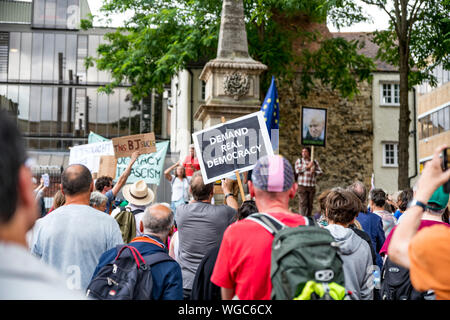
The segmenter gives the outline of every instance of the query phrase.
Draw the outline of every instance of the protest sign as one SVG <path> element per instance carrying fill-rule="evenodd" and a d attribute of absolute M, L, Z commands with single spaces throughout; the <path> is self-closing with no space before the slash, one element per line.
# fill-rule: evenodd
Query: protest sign
<path fill-rule="evenodd" d="M 326 141 L 327 109 L 318 108 L 303 107 L 302 110 L 301 138 L 301 144 L 303 145 L 320 146 L 325 147 Z"/>
<path fill-rule="evenodd" d="M 109 141 L 109 139 L 105 138 L 104 137 L 97 134 L 91 131 L 88 136 L 88 144 L 93 143 L 107 141 Z"/>
<path fill-rule="evenodd" d="M 100 159 L 98 174 L 98 177 L 105 176 L 111 177 L 111 178 L 115 179 L 116 173 L 117 163 L 117 159 L 113 156 L 101 156 Z"/>
<path fill-rule="evenodd" d="M 144 180 L 148 184 L 152 184 L 159 185 L 161 178 L 164 174 L 164 163 L 169 143 L 169 141 L 165 141 L 156 143 L 156 152 L 149 154 L 142 154 L 138 157 L 131 170 L 131 173 L 126 183 L 133 183 L 139 180 Z M 130 157 L 122 158 L 117 159 L 117 165 L 115 177 L 115 181 L 125 171 L 131 159 Z"/>
<path fill-rule="evenodd" d="M 69 165 L 76 164 L 80 164 L 84 165 L 93 173 L 98 172 L 99 167 L 100 157 L 104 155 L 114 155 L 113 145 L 111 141 L 106 141 L 102 142 L 99 142 L 82 145 L 75 146 L 70 149 L 69 161 Z"/>
<path fill-rule="evenodd" d="M 254 113 L 193 133 L 193 139 L 204 182 L 209 183 L 234 175 L 236 171 L 243 172 L 253 169 L 258 159 L 266 155 L 273 155 L 273 151 L 266 125 L 261 110 Z"/>
<path fill-rule="evenodd" d="M 114 154 L 116 158 L 126 157 L 130 157 L 134 151 L 141 151 L 141 154 L 153 153 L 157 151 L 155 137 L 154 133 L 146 133 L 142 134 L 120 137 L 114 138 L 112 140 L 114 150 Z"/>

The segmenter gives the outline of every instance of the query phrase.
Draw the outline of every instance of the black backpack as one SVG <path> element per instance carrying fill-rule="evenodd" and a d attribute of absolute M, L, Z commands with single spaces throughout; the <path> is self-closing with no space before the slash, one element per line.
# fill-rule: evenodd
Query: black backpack
<path fill-rule="evenodd" d="M 381 276 L 381 287 L 380 292 L 382 300 L 433 300 L 433 292 L 420 292 L 414 289 L 410 280 L 409 273 L 409 269 L 403 267 L 394 263 L 387 257 L 382 269 Z"/>
<path fill-rule="evenodd" d="M 143 257 L 137 249 L 128 245 L 117 245 L 118 254 L 114 260 L 100 269 L 97 275 L 93 278 L 88 286 L 86 296 L 98 300 L 150 300 L 151 296 L 153 283 L 151 271 L 151 266 L 164 261 L 174 261 L 166 252 L 159 252 Z"/>

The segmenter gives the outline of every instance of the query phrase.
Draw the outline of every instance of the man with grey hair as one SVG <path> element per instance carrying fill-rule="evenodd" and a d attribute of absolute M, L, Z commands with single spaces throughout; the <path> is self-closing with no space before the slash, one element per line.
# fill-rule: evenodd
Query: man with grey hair
<path fill-rule="evenodd" d="M 107 196 L 102 193 L 97 191 L 93 191 L 90 196 L 90 206 L 100 211 L 104 212 L 106 211 L 107 203 L 108 199 Z"/>
<path fill-rule="evenodd" d="M 168 237 L 172 235 L 174 230 L 174 216 L 172 210 L 164 204 L 157 203 L 148 207 L 145 211 L 139 226 L 142 235 L 133 239 L 128 245 L 137 249 L 144 258 L 156 254 L 166 256 L 162 261 L 151 266 L 153 285 L 151 296 L 153 300 L 179 300 L 183 299 L 182 278 L 181 268 L 178 263 L 168 255 L 167 242 Z M 93 274 L 92 278 L 94 278 L 102 267 L 113 262 L 122 246 L 119 246 L 105 252 L 100 258 L 99 263 Z"/>

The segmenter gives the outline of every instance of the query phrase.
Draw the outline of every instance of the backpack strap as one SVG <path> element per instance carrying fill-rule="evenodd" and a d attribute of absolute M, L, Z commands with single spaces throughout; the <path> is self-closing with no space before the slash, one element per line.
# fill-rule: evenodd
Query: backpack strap
<path fill-rule="evenodd" d="M 176 261 L 170 257 L 166 252 L 156 252 L 156 253 L 145 256 L 144 257 L 145 261 L 148 265 L 152 266 L 158 263 L 165 261 Z"/>
<path fill-rule="evenodd" d="M 251 220 L 259 224 L 263 227 L 273 235 L 274 235 L 281 230 L 287 227 L 287 226 L 277 219 L 265 213 L 256 213 L 252 214 L 245 219 L 247 219 Z"/>

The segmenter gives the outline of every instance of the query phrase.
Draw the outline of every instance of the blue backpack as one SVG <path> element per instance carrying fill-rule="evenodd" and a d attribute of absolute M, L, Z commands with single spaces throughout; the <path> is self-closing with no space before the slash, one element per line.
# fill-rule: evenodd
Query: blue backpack
<path fill-rule="evenodd" d="M 143 257 L 137 249 L 128 245 L 117 245 L 118 254 L 114 260 L 100 269 L 97 275 L 93 278 L 88 286 L 86 296 L 98 300 L 151 300 L 151 296 L 153 283 L 151 271 L 151 266 L 164 261 L 174 261 L 166 252 L 159 252 Z"/>

